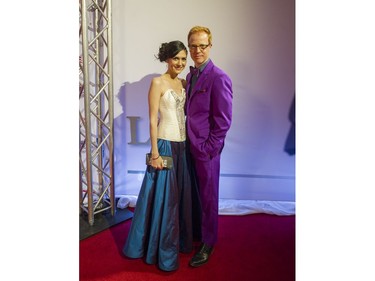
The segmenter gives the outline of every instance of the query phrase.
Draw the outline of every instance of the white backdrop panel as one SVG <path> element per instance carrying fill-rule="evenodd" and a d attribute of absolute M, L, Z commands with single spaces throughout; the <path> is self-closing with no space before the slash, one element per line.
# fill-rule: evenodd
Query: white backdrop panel
<path fill-rule="evenodd" d="M 149 85 L 152 77 L 165 71 L 165 65 L 154 58 L 161 43 L 179 39 L 187 45 L 187 34 L 190 28 L 195 25 L 209 26 L 213 34 L 213 46 L 211 52 L 211 57 L 214 63 L 226 71 L 232 77 L 234 94 L 233 109 L 233 123 L 228 135 L 222 159 L 220 186 L 220 198 L 283 201 L 295 201 L 295 156 L 291 156 L 284 151 L 284 145 L 291 125 L 288 116 L 295 91 L 295 0 L 222 0 L 188 1 L 113 0 L 113 40 L 115 115 L 115 185 L 116 195 L 138 195 L 145 168 L 144 156 L 150 147 L 149 142 L 147 96 Z M 187 65 L 193 65 L 189 56 Z M 181 76 L 187 74 L 188 66 Z"/>

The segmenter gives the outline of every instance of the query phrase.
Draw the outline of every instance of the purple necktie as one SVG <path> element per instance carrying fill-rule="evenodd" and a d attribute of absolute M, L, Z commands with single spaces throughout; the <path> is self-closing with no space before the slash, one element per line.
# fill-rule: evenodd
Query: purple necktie
<path fill-rule="evenodd" d="M 194 76 L 198 77 L 199 75 L 199 68 L 196 68 L 192 66 L 190 66 L 190 74 L 191 72 L 192 76 Z"/>
<path fill-rule="evenodd" d="M 199 68 L 197 68 L 190 66 L 190 71 L 191 75 L 190 86 L 188 94 L 190 97 L 190 94 L 198 78 L 199 74 Z"/>

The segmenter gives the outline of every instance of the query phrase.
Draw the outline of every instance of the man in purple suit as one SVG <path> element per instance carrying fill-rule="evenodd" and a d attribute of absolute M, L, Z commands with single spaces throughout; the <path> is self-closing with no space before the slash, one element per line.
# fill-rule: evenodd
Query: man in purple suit
<path fill-rule="evenodd" d="M 201 214 L 201 230 L 200 237 L 202 242 L 200 248 L 190 261 L 190 265 L 194 267 L 200 266 L 206 263 L 212 253 L 217 240 L 218 224 L 218 203 L 219 187 L 220 165 L 220 156 L 224 146 L 224 141 L 227 133 L 231 125 L 232 117 L 232 101 L 233 97 L 232 86 L 232 81 L 226 73 L 214 65 L 209 56 L 212 45 L 212 35 L 208 27 L 196 26 L 189 31 L 188 38 L 188 45 L 191 57 L 194 62 L 195 66 L 187 76 L 187 86 L 186 90 L 188 94 L 186 105 L 186 127 L 192 163 L 195 174 L 199 195 Z"/>

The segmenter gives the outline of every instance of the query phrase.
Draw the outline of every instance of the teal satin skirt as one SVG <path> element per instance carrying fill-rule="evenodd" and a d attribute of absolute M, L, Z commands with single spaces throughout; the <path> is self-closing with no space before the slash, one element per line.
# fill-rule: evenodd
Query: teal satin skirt
<path fill-rule="evenodd" d="M 137 201 L 129 233 L 123 249 L 124 255 L 131 258 L 144 258 L 145 262 L 149 264 L 157 264 L 161 270 L 168 271 L 172 271 L 178 269 L 179 265 L 179 252 L 190 253 L 193 247 L 192 211 L 191 184 L 187 162 L 186 153 L 186 142 L 174 142 L 158 139 L 158 147 L 160 155 L 173 156 L 173 168 L 169 170 L 156 170 L 150 166 L 147 166 L 142 184 Z"/>

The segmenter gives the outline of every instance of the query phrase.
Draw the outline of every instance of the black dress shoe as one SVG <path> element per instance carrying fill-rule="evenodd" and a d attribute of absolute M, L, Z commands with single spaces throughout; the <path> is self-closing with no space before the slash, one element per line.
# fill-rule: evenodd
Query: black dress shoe
<path fill-rule="evenodd" d="M 214 249 L 214 247 L 209 246 L 203 243 L 199 251 L 194 255 L 190 261 L 190 266 L 194 267 L 198 267 L 208 262 L 209 258 L 212 253 Z"/>

